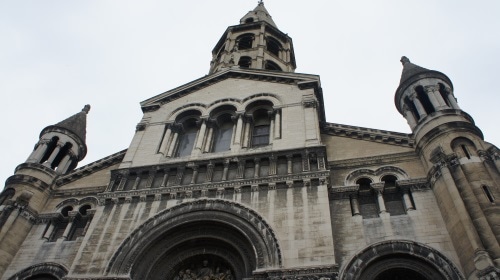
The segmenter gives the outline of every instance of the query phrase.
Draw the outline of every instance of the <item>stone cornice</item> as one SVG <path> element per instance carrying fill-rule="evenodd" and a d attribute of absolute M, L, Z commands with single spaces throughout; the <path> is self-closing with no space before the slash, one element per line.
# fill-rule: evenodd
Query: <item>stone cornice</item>
<path fill-rule="evenodd" d="M 149 196 L 154 196 L 154 200 L 160 200 L 162 195 L 167 195 L 169 199 L 176 199 L 178 194 L 185 198 L 193 198 L 192 194 L 197 191 L 218 190 L 222 193 L 227 191 L 227 189 L 232 189 L 236 192 L 240 192 L 242 186 L 251 186 L 251 191 L 258 191 L 262 188 L 268 190 L 272 190 L 276 189 L 276 183 L 286 183 L 287 187 L 293 187 L 293 181 L 302 181 L 304 187 L 310 187 L 312 179 L 318 179 L 320 184 L 328 184 L 330 174 L 327 169 L 326 171 L 321 171 L 307 172 L 299 174 L 269 176 L 267 177 L 247 179 L 232 180 L 217 182 L 209 182 L 197 184 L 182 185 L 159 188 L 152 188 L 136 190 L 122 191 L 107 192 L 96 194 L 101 205 L 105 199 L 111 199 L 126 198 L 126 203 L 133 197 L 138 197 L 142 200 Z"/>
<path fill-rule="evenodd" d="M 382 165 L 400 162 L 408 161 L 412 161 L 418 158 L 415 152 L 406 152 L 404 153 L 400 153 L 369 157 L 358 158 L 342 160 L 334 161 L 329 161 L 330 169 L 334 170 L 360 167 L 364 167 L 372 165 Z"/>
<path fill-rule="evenodd" d="M 324 122 L 321 126 L 322 133 L 334 136 L 344 137 L 361 140 L 380 143 L 400 146 L 407 147 L 414 147 L 414 140 L 412 135 L 403 133 L 394 132 L 376 129 L 353 126 L 345 125 L 344 124 L 328 123 Z"/>
<path fill-rule="evenodd" d="M 320 279 L 324 278 L 329 279 L 337 279 L 338 274 L 339 270 L 339 265 L 335 264 L 330 265 L 325 265 L 306 267 L 284 268 L 280 269 L 260 270 L 253 272 L 254 279 L 261 279 L 280 280 L 287 279 L 285 280 L 294 279 Z"/>
<path fill-rule="evenodd" d="M 122 161 L 124 157 L 127 150 L 123 150 L 121 151 L 81 167 L 64 176 L 59 177 L 56 181 L 56 186 L 61 186 L 77 180 L 83 177 L 88 176 L 96 172 L 118 163 Z"/>

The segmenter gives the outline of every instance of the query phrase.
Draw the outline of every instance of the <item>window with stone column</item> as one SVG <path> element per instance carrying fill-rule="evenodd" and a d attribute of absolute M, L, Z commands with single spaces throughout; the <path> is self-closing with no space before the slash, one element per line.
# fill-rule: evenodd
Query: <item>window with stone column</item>
<path fill-rule="evenodd" d="M 85 202 L 83 205 L 67 205 L 62 207 L 60 211 L 50 215 L 52 216 L 42 237 L 49 242 L 54 242 L 60 239 L 67 241 L 75 241 L 77 238 L 85 235 L 95 212 L 92 205 Z M 79 210 L 74 211 L 75 208 Z"/>
<path fill-rule="evenodd" d="M 213 138 L 209 140 L 207 136 L 207 141 L 211 141 L 212 143 L 210 151 L 213 152 L 222 152 L 231 150 L 233 142 L 237 142 L 239 144 L 241 137 L 241 131 L 242 121 L 238 119 L 242 116 L 236 115 L 236 108 L 231 105 L 223 105 L 213 110 L 210 114 L 210 120 L 213 122 L 209 130 L 213 130 L 211 134 Z M 235 135 L 238 133 L 236 129 L 238 125 L 240 126 L 239 131 L 239 135 Z M 204 135 L 200 135 L 200 137 L 204 137 Z"/>
<path fill-rule="evenodd" d="M 370 218 L 374 218 L 379 216 L 379 209 L 377 203 L 377 197 L 375 192 L 371 186 L 372 181 L 368 178 L 361 178 L 356 181 L 356 185 L 359 185 L 358 193 L 358 197 L 359 209 L 360 213 L 364 219 Z"/>
<path fill-rule="evenodd" d="M 396 183 L 397 179 L 394 175 L 386 175 L 382 177 L 381 181 L 384 182 L 383 195 L 385 206 L 387 211 L 391 216 L 402 215 L 406 214 L 405 207 L 403 203 L 403 193 Z"/>

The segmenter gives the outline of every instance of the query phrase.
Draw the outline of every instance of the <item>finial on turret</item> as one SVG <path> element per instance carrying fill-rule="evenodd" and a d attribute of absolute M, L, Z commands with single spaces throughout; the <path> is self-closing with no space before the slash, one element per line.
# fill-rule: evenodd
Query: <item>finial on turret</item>
<path fill-rule="evenodd" d="M 258 5 L 264 5 L 264 4 L 263 0 L 259 0 L 258 3 Z"/>
<path fill-rule="evenodd" d="M 402 56 L 400 62 L 401 60 L 401 62 L 404 66 L 406 63 L 410 63 L 410 61 L 406 56 Z"/>
<path fill-rule="evenodd" d="M 85 112 L 87 115 L 91 107 L 88 103 L 87 106 L 86 104 L 82 110 L 84 112 Z"/>

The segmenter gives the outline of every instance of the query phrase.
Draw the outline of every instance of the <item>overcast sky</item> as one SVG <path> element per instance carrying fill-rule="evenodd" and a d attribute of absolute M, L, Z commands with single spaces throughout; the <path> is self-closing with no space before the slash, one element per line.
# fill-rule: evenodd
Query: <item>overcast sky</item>
<path fill-rule="evenodd" d="M 238 0 L 193 1 L 127 0 L 114 1 L 102 0 L 69 1 L 65 0 L 5 0 L 0 2 L 0 89 L 4 101 L 0 113 L 2 132 L 0 139 L 0 178 L 2 182 L 13 174 L 15 167 L 26 160 L 44 127 L 58 122 L 80 111 L 86 103 L 93 106 L 88 116 L 87 138 L 88 154 L 79 166 L 127 148 L 142 114 L 138 102 L 208 74 L 213 47 L 228 26 L 238 24 L 241 17 L 256 7 L 258 1 Z M 298 72 L 321 75 L 328 122 L 410 133 L 410 129 L 394 105 L 394 93 L 401 75 L 400 57 L 406 54 L 414 64 L 445 73 L 454 82 L 455 94 L 462 109 L 472 116 L 488 141 L 500 146 L 500 134 L 497 114 L 500 102 L 498 83 L 500 79 L 500 1 L 430 0 L 411 1 L 391 0 L 342 1 L 330 0 L 266 0 L 265 5 L 279 29 L 293 38 Z"/>

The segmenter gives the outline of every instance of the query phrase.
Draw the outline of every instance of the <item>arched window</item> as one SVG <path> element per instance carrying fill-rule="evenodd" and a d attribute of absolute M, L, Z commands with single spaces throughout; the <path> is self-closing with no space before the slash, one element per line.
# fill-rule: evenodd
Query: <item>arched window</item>
<path fill-rule="evenodd" d="M 375 195 L 373 190 L 371 187 L 371 180 L 367 178 L 359 178 L 356 182 L 359 186 L 358 194 L 360 213 L 364 219 L 369 218 L 373 218 L 378 217 L 378 213 L 379 211 Z"/>
<path fill-rule="evenodd" d="M 265 69 L 268 70 L 278 71 L 282 71 L 282 70 L 275 62 L 268 60 L 265 63 Z"/>
<path fill-rule="evenodd" d="M 240 36 L 236 39 L 238 50 L 240 50 L 251 49 L 253 44 L 254 36 L 253 34 L 244 34 Z"/>
<path fill-rule="evenodd" d="M 278 57 L 282 48 L 282 45 L 275 39 L 271 37 L 267 37 L 266 40 L 266 47 L 268 51 Z"/>
<path fill-rule="evenodd" d="M 415 89 L 417 96 L 425 110 L 427 114 L 430 114 L 436 111 L 430 100 L 427 94 L 422 86 L 417 86 Z"/>
<path fill-rule="evenodd" d="M 250 23 L 254 22 L 254 20 L 251 16 L 249 19 L 248 17 L 245 21 L 245 23 Z"/>
<path fill-rule="evenodd" d="M 217 118 L 217 127 L 215 133 L 214 141 L 213 152 L 221 152 L 230 150 L 234 124 L 231 119 L 231 115 L 225 114 Z"/>
<path fill-rule="evenodd" d="M 182 123 L 181 131 L 179 135 L 178 145 L 177 150 L 176 156 L 181 157 L 190 155 L 193 149 L 198 129 L 195 118 L 190 118 Z"/>
<path fill-rule="evenodd" d="M 477 156 L 476 148 L 473 142 L 466 138 L 456 138 L 458 139 L 453 140 L 451 144 L 451 146 L 456 155 L 460 158 L 464 158 L 471 159 L 473 156 Z"/>
<path fill-rule="evenodd" d="M 384 183 L 384 191 L 383 196 L 385 204 L 387 210 L 391 216 L 400 215 L 406 214 L 405 208 L 403 202 L 403 194 L 399 188 L 397 187 L 396 182 L 397 178 L 392 175 L 387 175 L 381 178 Z"/>
<path fill-rule="evenodd" d="M 269 144 L 270 132 L 270 120 L 268 115 L 268 111 L 264 109 L 258 109 L 253 114 L 253 120 L 254 120 L 252 132 L 252 138 L 251 145 L 254 147 L 261 146 Z"/>
<path fill-rule="evenodd" d="M 241 56 L 239 60 L 238 65 L 243 68 L 249 68 L 251 65 L 252 61 L 251 57 L 245 56 Z"/>
<path fill-rule="evenodd" d="M 442 98 L 448 107 L 452 107 L 449 101 L 445 86 L 441 83 L 439 83 L 439 92 Z"/>
<path fill-rule="evenodd" d="M 52 153 L 55 149 L 59 140 L 59 138 L 57 137 L 53 137 L 47 145 L 47 148 L 42 158 L 39 163 L 43 163 L 47 161 Z"/>

